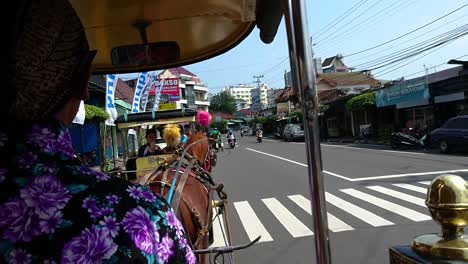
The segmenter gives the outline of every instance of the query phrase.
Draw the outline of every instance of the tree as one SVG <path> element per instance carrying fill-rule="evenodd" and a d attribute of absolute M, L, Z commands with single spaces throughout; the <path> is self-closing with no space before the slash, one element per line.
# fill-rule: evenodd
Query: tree
<path fill-rule="evenodd" d="M 209 108 L 210 112 L 219 112 L 228 113 L 232 114 L 236 112 L 236 105 L 235 98 L 228 93 L 226 92 L 222 92 L 213 96 L 211 99 Z"/>

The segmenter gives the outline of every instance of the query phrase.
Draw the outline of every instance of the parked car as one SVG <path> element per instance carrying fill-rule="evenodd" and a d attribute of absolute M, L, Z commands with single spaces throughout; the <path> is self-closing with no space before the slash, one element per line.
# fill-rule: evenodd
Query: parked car
<path fill-rule="evenodd" d="M 452 150 L 461 148 L 468 149 L 468 115 L 464 115 L 462 116 L 457 116 L 450 119 L 439 128 L 434 130 L 430 134 L 430 141 L 432 146 L 438 146 L 439 150 L 444 153 L 448 152 Z"/>
<path fill-rule="evenodd" d="M 303 139 L 304 137 L 304 131 L 302 125 L 298 124 L 287 124 L 284 129 L 283 132 L 283 136 L 284 140 L 289 141 L 300 139 Z"/>

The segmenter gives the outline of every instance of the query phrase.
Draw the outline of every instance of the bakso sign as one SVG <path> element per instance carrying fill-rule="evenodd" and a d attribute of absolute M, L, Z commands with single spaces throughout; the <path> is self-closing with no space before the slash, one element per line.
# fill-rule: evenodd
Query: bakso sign
<path fill-rule="evenodd" d="M 159 86 L 163 81 L 162 86 L 161 95 L 168 95 L 171 99 L 171 101 L 176 101 L 180 100 L 180 96 L 179 79 L 177 78 L 169 78 L 165 79 L 157 79 L 156 82 L 156 86 Z M 151 91 L 150 89 L 150 95 L 154 95 L 155 94 L 155 90 L 154 87 Z"/>

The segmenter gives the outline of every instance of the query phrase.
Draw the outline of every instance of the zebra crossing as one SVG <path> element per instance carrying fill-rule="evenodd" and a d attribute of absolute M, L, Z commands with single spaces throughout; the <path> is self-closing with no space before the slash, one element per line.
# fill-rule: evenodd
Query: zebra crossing
<path fill-rule="evenodd" d="M 350 231 L 365 228 L 361 225 L 355 226 L 347 221 L 351 218 L 356 218 L 370 227 L 381 227 L 401 224 L 401 219 L 407 219 L 411 222 L 420 222 L 432 220 L 425 204 L 425 194 L 430 181 L 419 181 L 411 183 L 390 183 L 383 185 L 372 185 L 355 188 L 347 188 L 339 189 L 333 192 L 325 192 L 327 208 L 334 207 L 334 214 L 327 212 L 329 230 L 334 233 Z M 283 197 L 272 197 L 264 198 L 259 201 L 238 201 L 233 203 L 230 218 L 237 217 L 240 221 L 242 230 L 250 241 L 261 235 L 261 242 L 269 242 L 283 239 L 271 235 L 276 233 L 268 230 L 265 224 L 267 218 L 274 217 L 275 221 L 293 238 L 313 236 L 312 228 L 301 221 L 292 211 L 298 212 L 298 210 L 312 215 L 309 199 L 300 194 L 294 194 Z M 214 223 L 214 232 L 215 242 L 212 246 L 225 246 L 225 228 L 217 219 Z M 252 204 L 265 207 L 263 208 L 254 208 Z M 261 215 L 267 208 L 268 215 Z M 287 208 L 293 206 L 297 208 Z"/>

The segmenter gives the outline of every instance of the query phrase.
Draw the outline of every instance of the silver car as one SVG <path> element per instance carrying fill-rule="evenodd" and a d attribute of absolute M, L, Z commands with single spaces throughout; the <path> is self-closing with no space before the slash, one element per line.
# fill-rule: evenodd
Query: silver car
<path fill-rule="evenodd" d="M 289 141 L 300 139 L 303 139 L 304 137 L 304 131 L 301 124 L 287 124 L 284 129 L 283 132 L 283 136 L 284 140 Z"/>

